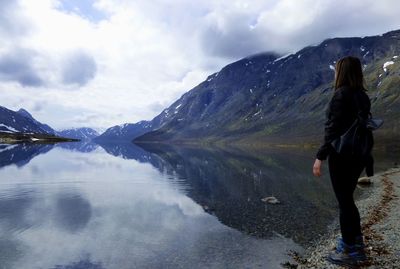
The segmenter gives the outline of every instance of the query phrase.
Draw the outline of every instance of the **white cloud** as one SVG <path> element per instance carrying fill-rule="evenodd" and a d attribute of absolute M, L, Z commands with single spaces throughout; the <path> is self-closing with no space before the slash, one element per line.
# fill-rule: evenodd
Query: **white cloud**
<path fill-rule="evenodd" d="M 0 72 L 0 104 L 13 109 L 23 107 L 32 111 L 34 116 L 56 128 L 77 127 L 83 126 L 108 127 L 126 122 L 134 122 L 154 117 L 177 98 L 231 61 L 262 51 L 274 51 L 282 54 L 298 50 L 307 45 L 320 42 L 324 39 L 336 36 L 360 36 L 378 34 L 398 28 L 400 20 L 397 12 L 400 8 L 400 2 L 392 0 L 380 1 L 335 1 L 331 0 L 309 1 L 280 0 L 260 1 L 190 1 L 180 0 L 170 1 L 156 0 L 152 1 L 106 0 L 71 1 L 57 0 L 20 1 L 0 0 L 0 32 L 5 38 L 0 39 L 0 70 L 2 60 L 19 60 L 19 57 L 9 58 L 20 51 L 29 52 L 24 58 L 28 61 L 22 65 L 21 72 Z M 13 61 L 15 68 L 21 61 Z"/>

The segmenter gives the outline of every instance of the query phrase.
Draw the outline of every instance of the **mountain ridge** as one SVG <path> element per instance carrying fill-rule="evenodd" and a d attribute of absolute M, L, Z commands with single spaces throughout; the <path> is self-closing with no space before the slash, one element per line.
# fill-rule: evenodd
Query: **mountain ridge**
<path fill-rule="evenodd" d="M 46 124 L 44 124 L 38 121 L 26 110 L 21 108 L 17 111 L 14 111 L 0 105 L 0 143 L 7 143 L 30 142 L 55 142 L 76 141 L 76 139 L 72 138 L 61 137 L 59 133 Z"/>
<path fill-rule="evenodd" d="M 45 124 L 42 123 L 38 121 L 26 110 L 22 108 L 15 112 L 25 117 L 30 119 L 36 124 L 42 128 L 46 133 L 53 134 L 57 134 L 57 132 L 52 128 L 49 125 Z"/>
<path fill-rule="evenodd" d="M 62 130 L 57 132 L 60 136 L 71 138 L 88 141 L 93 139 L 99 135 L 99 133 L 95 130 L 91 128 L 86 127 L 82 127 L 80 128 L 74 128 Z"/>
<path fill-rule="evenodd" d="M 400 116 L 399 95 L 396 86 L 399 81 L 400 69 L 398 59 L 400 52 L 400 29 L 377 36 L 326 39 L 318 45 L 305 47 L 297 52 L 283 57 L 266 59 L 259 56 L 246 57 L 226 66 L 186 93 L 163 112 L 175 111 L 166 116 L 164 126 L 134 139 L 135 143 L 152 142 L 191 142 L 195 140 L 217 141 L 224 140 L 242 142 L 254 141 L 279 143 L 284 142 L 307 143 L 322 139 L 326 106 L 332 94 L 332 85 L 336 60 L 347 55 L 351 55 L 361 58 L 366 82 L 373 108 L 373 113 L 386 119 L 385 126 L 376 134 L 387 137 L 395 137 L 399 126 L 395 119 Z"/>
<path fill-rule="evenodd" d="M 30 113 L 23 109 L 17 110 L 19 111 L 14 111 L 0 105 L 0 131 L 5 132 L 11 133 L 15 132 L 26 133 L 30 133 L 53 134 L 56 132 L 52 128 L 47 125 L 43 124 L 38 121 L 34 119 Z"/>

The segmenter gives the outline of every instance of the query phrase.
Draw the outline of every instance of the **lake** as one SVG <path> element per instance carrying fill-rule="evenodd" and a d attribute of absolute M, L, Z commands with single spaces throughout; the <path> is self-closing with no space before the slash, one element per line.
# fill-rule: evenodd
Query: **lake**
<path fill-rule="evenodd" d="M 64 143 L 55 145 L 32 144 L 0 145 L 0 268 L 31 269 L 37 268 L 52 269 L 195 268 L 279 268 L 280 263 L 285 262 L 289 250 L 300 251 L 327 230 L 337 217 L 337 205 L 330 185 L 326 163 L 323 177 L 318 179 L 311 176 L 315 150 L 281 149 L 250 150 L 147 145 L 140 147 L 133 144 L 118 144 Z M 388 148 L 376 154 L 376 171 L 382 171 L 398 163 L 398 156 Z M 269 204 L 260 199 L 271 196 L 277 197 L 281 204 Z M 359 189 L 356 195 L 362 195 L 365 190 Z"/>

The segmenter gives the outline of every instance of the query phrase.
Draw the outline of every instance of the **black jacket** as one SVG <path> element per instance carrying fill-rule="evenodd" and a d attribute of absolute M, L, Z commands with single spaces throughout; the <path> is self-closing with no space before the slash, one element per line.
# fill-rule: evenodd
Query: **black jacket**
<path fill-rule="evenodd" d="M 315 157 L 320 160 L 325 160 L 332 151 L 331 142 L 346 132 L 355 120 L 357 117 L 358 111 L 357 104 L 360 108 L 362 117 L 367 118 L 370 113 L 371 104 L 368 96 L 364 90 L 355 90 L 348 87 L 341 87 L 336 90 L 329 104 L 326 114 L 327 120 L 325 123 L 325 131 L 324 140 Z"/>

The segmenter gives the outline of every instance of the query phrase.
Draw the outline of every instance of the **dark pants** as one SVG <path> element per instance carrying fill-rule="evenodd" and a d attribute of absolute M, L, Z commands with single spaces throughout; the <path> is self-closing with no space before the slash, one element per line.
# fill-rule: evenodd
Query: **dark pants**
<path fill-rule="evenodd" d="M 329 165 L 329 171 L 333 188 L 339 205 L 340 215 L 340 225 L 343 241 L 347 244 L 353 245 L 355 242 L 355 238 L 362 235 L 360 224 L 360 215 L 353 198 L 353 194 L 357 184 L 358 179 L 365 166 L 362 160 L 342 156 L 335 153 L 329 155 L 328 163 Z"/>

